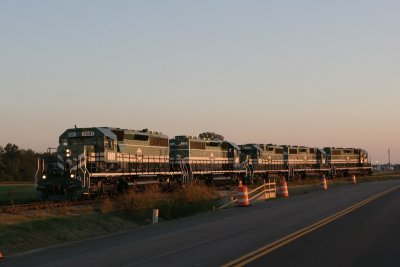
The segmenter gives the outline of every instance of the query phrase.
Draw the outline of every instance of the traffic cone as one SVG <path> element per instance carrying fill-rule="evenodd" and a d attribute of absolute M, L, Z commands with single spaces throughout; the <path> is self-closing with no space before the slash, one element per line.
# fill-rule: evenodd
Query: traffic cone
<path fill-rule="evenodd" d="M 2 252 L 0 250 L 0 260 L 5 258 L 4 257 L 4 256 Z"/>
<path fill-rule="evenodd" d="M 327 185 L 327 181 L 325 176 L 322 177 L 321 185 L 321 189 L 324 189 L 322 190 L 327 191 L 328 187 Z"/>
<path fill-rule="evenodd" d="M 288 190 L 287 183 L 285 179 L 283 179 L 281 187 L 281 197 L 288 198 L 289 196 Z"/>
<path fill-rule="evenodd" d="M 356 177 L 354 174 L 352 177 L 352 184 L 356 184 L 357 183 L 356 178 Z"/>
<path fill-rule="evenodd" d="M 249 206 L 250 202 L 249 204 L 248 194 L 248 190 L 247 186 L 242 186 L 241 183 L 237 189 L 238 206 L 244 207 Z"/>

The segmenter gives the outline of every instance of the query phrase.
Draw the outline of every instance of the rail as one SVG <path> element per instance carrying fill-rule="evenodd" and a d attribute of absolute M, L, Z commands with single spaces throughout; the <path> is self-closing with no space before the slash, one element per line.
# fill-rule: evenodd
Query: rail
<path fill-rule="evenodd" d="M 276 198 L 277 192 L 275 179 L 271 180 L 273 181 L 269 180 L 267 184 L 264 179 L 264 183 L 260 186 L 252 190 L 248 193 L 249 198 L 249 202 L 256 199 L 260 199 L 261 196 L 264 200 L 272 198 Z M 217 208 L 218 209 L 222 209 L 227 207 L 230 206 L 238 201 L 238 198 L 231 198 L 231 201 Z M 253 195 L 253 196 L 250 195 L 254 194 Z"/>
<path fill-rule="evenodd" d="M 0 206 L 0 212 L 3 213 L 16 213 L 33 210 L 37 210 L 50 209 L 64 207 L 73 206 L 77 206 L 95 204 L 101 203 L 102 200 L 98 199 L 99 200 L 92 200 L 72 201 L 68 201 L 46 202 L 39 202 L 35 203 L 25 204 L 6 206 Z"/>

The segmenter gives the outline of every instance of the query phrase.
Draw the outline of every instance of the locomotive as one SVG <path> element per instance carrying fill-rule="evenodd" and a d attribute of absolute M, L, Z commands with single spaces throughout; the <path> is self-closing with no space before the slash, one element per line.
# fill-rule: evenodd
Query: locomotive
<path fill-rule="evenodd" d="M 36 187 L 40 198 L 45 199 L 52 197 L 79 198 L 83 195 L 101 195 L 115 190 L 120 191 L 126 190 L 130 184 L 134 184 L 138 179 L 143 183 L 151 181 L 165 179 L 164 175 L 170 172 L 168 137 L 158 132 L 151 131 L 147 129 L 137 130 L 103 127 L 81 128 L 68 129 L 59 137 L 59 145 L 54 153 L 49 155 L 47 159 L 39 159 L 38 170 L 36 176 Z"/>
<path fill-rule="evenodd" d="M 326 147 L 322 149 L 311 147 L 265 144 L 251 144 L 237 145 L 230 141 L 183 135 L 176 136 L 170 140 L 166 134 L 146 129 L 140 130 L 135 130 L 106 127 L 74 128 L 68 129 L 60 135 L 58 148 L 50 149 L 47 157 L 38 159 L 38 169 L 35 176 L 36 188 L 41 199 L 77 199 L 86 196 L 96 196 L 126 191 L 131 186 L 153 183 L 167 184 L 176 183 L 185 183 L 195 181 L 205 181 L 208 185 L 220 180 L 234 184 L 240 180 L 246 183 L 253 183 L 272 176 L 283 177 L 290 179 L 297 177 L 305 178 L 309 174 L 314 173 L 331 177 L 335 175 L 348 175 L 352 173 L 369 173 L 373 170 L 368 160 L 368 154 L 365 150 L 356 148 L 342 148 Z"/>
<path fill-rule="evenodd" d="M 349 148 L 345 148 L 325 147 L 323 150 L 325 151 L 327 158 L 327 163 L 329 166 L 332 175 L 342 175 L 347 176 L 350 172 L 364 171 L 371 172 L 371 165 L 368 161 L 368 155 L 367 151 L 363 149 Z"/>
<path fill-rule="evenodd" d="M 170 161 L 172 170 L 183 171 L 182 182 L 187 182 L 196 179 L 204 180 L 208 184 L 210 184 L 218 178 L 233 178 L 238 179 L 236 172 L 240 169 L 239 162 L 239 156 L 240 148 L 235 144 L 231 142 L 219 140 L 202 139 L 194 136 L 177 136 L 170 140 Z"/>

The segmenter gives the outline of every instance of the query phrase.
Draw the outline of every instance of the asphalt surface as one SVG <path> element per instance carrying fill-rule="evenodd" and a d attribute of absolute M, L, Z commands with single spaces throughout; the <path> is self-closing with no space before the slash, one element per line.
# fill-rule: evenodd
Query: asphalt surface
<path fill-rule="evenodd" d="M 300 261 L 303 266 L 400 266 L 400 253 L 399 249 L 400 239 L 400 188 L 388 194 L 381 197 L 345 216 L 319 229 L 248 264 L 247 266 L 298 266 Z"/>
<path fill-rule="evenodd" d="M 234 208 L 144 227 L 119 234 L 52 247 L 17 255 L 9 256 L 0 262 L 0 266 L 220 266 L 332 215 L 383 191 L 400 185 L 400 180 L 376 182 L 339 186 L 325 191 L 319 191 L 283 199 L 272 200 L 245 208 Z M 347 215 L 316 230 L 250 263 L 256 266 L 285 266 L 294 265 L 298 266 L 321 265 L 325 266 L 352 265 L 399 265 L 400 251 L 397 257 L 394 253 L 400 241 L 400 219 L 398 209 L 400 202 L 400 189 L 395 191 L 372 202 Z"/>

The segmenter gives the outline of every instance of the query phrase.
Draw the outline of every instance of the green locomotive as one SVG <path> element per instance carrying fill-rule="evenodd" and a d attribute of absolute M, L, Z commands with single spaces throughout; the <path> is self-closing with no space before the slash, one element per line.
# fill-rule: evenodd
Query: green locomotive
<path fill-rule="evenodd" d="M 246 144 L 244 145 L 240 145 L 241 153 L 241 162 L 248 161 L 248 164 L 251 165 L 253 170 L 267 170 L 271 171 L 276 170 L 283 170 L 285 165 L 284 156 L 284 151 L 282 146 L 270 144 Z"/>
<path fill-rule="evenodd" d="M 241 162 L 247 162 L 246 165 L 253 174 L 251 175 L 255 178 L 263 178 L 270 175 L 286 176 L 287 178 L 292 179 L 297 174 L 304 178 L 306 173 L 326 171 L 326 156 L 324 151 L 320 149 L 301 146 L 285 146 L 269 144 L 247 144 L 240 146 L 241 150 Z"/>
<path fill-rule="evenodd" d="M 205 179 L 209 181 L 214 176 L 220 174 L 227 174 L 239 168 L 239 153 L 240 149 L 236 144 L 227 141 L 217 140 L 202 139 L 198 137 L 181 135 L 170 140 L 170 155 L 171 169 L 179 171 L 187 172 L 187 177 L 184 176 L 184 180 L 193 180 L 193 174 L 208 175 L 212 175 Z"/>
<path fill-rule="evenodd" d="M 104 127 L 94 128 L 74 128 L 68 129 L 59 137 L 59 145 L 55 153 L 50 157 L 46 159 L 46 164 L 42 158 L 36 178 L 37 188 L 42 199 L 46 199 L 50 197 L 59 198 L 79 198 L 86 194 L 104 194 L 117 190 L 121 191 L 126 189 L 129 183 L 135 183 L 138 179 L 149 182 L 157 180 L 160 173 L 169 172 L 169 160 L 168 137 L 162 133 L 146 130 L 134 130 Z"/>
<path fill-rule="evenodd" d="M 327 156 L 327 162 L 332 173 L 332 175 L 342 175 L 346 176 L 352 173 L 354 174 L 357 173 L 368 174 L 372 173 L 371 163 L 369 161 L 368 157 L 368 153 L 366 150 L 358 148 L 344 148 L 330 147 L 326 147 L 322 150 L 324 150 Z"/>

